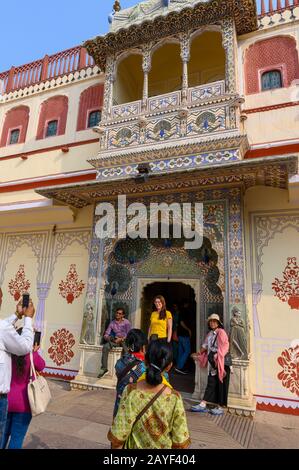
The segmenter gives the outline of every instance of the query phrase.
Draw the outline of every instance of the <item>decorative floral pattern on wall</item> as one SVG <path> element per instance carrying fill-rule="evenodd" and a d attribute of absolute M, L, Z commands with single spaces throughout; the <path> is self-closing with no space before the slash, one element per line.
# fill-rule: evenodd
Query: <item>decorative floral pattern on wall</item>
<path fill-rule="evenodd" d="M 82 293 L 85 286 L 82 280 L 78 281 L 78 274 L 76 268 L 76 264 L 71 264 L 65 281 L 62 280 L 59 285 L 59 292 L 62 297 L 66 299 L 68 304 L 72 304 L 75 298 L 78 298 Z"/>
<path fill-rule="evenodd" d="M 11 280 L 8 285 L 9 293 L 13 296 L 15 301 L 18 301 L 23 293 L 27 292 L 30 286 L 31 285 L 29 280 L 26 280 L 24 265 L 20 265 L 18 270 L 14 279 Z"/>
<path fill-rule="evenodd" d="M 299 268 L 297 264 L 297 257 L 289 257 L 287 260 L 287 265 L 283 273 L 283 280 L 279 280 L 277 277 L 272 284 L 272 288 L 275 292 L 275 296 L 277 296 L 281 301 L 286 302 L 290 305 L 291 309 L 299 309 Z"/>
<path fill-rule="evenodd" d="M 49 355 L 53 362 L 58 366 L 60 366 L 70 361 L 74 357 L 74 353 L 72 349 L 75 344 L 75 340 L 73 334 L 69 331 L 64 328 L 55 331 L 50 338 L 50 342 L 51 346 L 48 350 Z"/>
<path fill-rule="evenodd" d="M 278 360 L 279 365 L 284 369 L 277 375 L 278 379 L 282 381 L 282 385 L 293 393 L 299 397 L 299 344 L 293 348 L 285 349 L 282 353 Z"/>

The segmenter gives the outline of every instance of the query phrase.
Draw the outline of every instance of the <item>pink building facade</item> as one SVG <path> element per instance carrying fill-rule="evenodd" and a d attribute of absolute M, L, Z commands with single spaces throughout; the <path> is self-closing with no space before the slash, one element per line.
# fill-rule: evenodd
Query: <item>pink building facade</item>
<path fill-rule="evenodd" d="M 253 414 L 256 408 L 299 415 L 298 338 L 299 293 L 298 240 L 299 221 L 298 130 L 299 81 L 299 6 L 297 0 L 264 2 L 259 13 L 253 0 L 205 2 L 199 0 L 173 1 L 166 6 L 162 0 L 152 0 L 143 5 L 116 12 L 110 17 L 110 32 L 69 50 L 0 73 L 0 255 L 0 285 L 3 295 L 1 316 L 13 311 L 16 300 L 28 289 L 37 305 L 36 327 L 43 332 L 42 350 L 48 376 L 71 380 L 74 388 L 113 388 L 115 384 L 114 366 L 119 350 L 109 356 L 109 374 L 98 380 L 102 349 L 101 338 L 106 323 L 118 306 L 123 306 L 133 326 L 147 330 L 152 297 L 158 293 L 165 295 L 170 305 L 188 297 L 194 308 L 194 350 L 198 349 L 205 335 L 206 318 L 213 312 L 220 314 L 228 331 L 234 332 L 234 312 L 238 312 L 244 342 L 233 349 L 234 372 L 231 383 L 229 407 L 238 413 Z M 204 207 L 204 246 L 192 254 L 176 243 L 162 241 L 99 240 L 96 236 L 97 205 L 102 202 L 115 203 L 119 195 L 126 195 L 130 202 L 202 202 Z M 206 375 L 197 369 L 190 376 L 190 386 L 186 392 L 199 399 L 205 386 Z M 148 167 L 148 178 L 140 179 L 140 164 Z"/>

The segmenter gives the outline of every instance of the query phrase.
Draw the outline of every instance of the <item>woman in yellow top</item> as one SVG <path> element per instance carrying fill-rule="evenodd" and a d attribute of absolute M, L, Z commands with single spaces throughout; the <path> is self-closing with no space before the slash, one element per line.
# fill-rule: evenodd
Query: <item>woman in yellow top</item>
<path fill-rule="evenodd" d="M 172 314 L 166 310 L 166 303 L 164 297 L 159 295 L 154 298 L 154 304 L 156 308 L 156 311 L 152 312 L 150 320 L 150 325 L 148 335 L 148 340 L 162 339 L 167 340 L 168 343 L 170 343 L 172 335 Z"/>

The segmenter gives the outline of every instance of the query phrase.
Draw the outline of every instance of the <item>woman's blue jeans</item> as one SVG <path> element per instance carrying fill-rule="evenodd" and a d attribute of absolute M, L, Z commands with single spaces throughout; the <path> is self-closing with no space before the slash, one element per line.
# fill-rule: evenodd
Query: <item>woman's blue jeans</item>
<path fill-rule="evenodd" d="M 179 337 L 178 357 L 177 364 L 177 368 L 181 370 L 184 367 L 187 360 L 190 354 L 191 350 L 191 348 L 190 337 L 180 336 Z"/>
<path fill-rule="evenodd" d="M 4 434 L 3 444 L 2 448 L 13 449 L 21 449 L 23 444 L 24 439 L 31 421 L 32 417 L 31 413 L 9 412 L 7 416 L 6 426 Z"/>
<path fill-rule="evenodd" d="M 1 398 L 0 396 L 0 449 L 4 448 L 3 447 L 3 442 L 5 431 L 7 417 L 7 413 L 8 403 L 7 397 L 2 396 Z"/>

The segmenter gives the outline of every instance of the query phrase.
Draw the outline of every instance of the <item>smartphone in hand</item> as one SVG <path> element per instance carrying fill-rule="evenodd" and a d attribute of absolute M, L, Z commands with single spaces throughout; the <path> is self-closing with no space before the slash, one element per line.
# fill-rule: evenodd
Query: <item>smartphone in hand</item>
<path fill-rule="evenodd" d="M 34 341 L 33 343 L 35 347 L 35 345 L 39 346 L 40 345 L 41 337 L 41 332 L 39 331 L 35 331 L 34 336 Z"/>
<path fill-rule="evenodd" d="M 25 293 L 23 294 L 22 303 L 22 308 L 28 308 L 29 304 L 29 301 L 30 297 L 29 293 Z"/>

